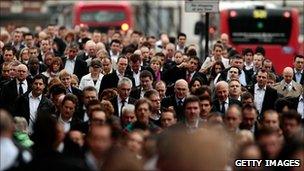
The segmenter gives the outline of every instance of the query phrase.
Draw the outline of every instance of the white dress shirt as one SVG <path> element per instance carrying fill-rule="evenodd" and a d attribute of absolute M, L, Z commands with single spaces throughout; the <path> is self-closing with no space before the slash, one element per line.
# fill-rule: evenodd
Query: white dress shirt
<path fill-rule="evenodd" d="M 117 61 L 119 57 L 119 53 L 115 54 L 117 55 L 113 54 L 113 53 L 110 49 L 110 54 L 109 52 L 112 63 L 112 69 L 113 67 L 116 71 L 117 67 Z"/>
<path fill-rule="evenodd" d="M 65 68 L 69 74 L 73 74 L 74 72 L 75 65 L 76 59 L 72 59 L 72 60 L 68 58 L 67 59 L 65 64 Z"/>
<path fill-rule="evenodd" d="M 23 84 L 22 85 L 23 93 L 27 92 L 28 88 L 28 84 L 26 79 L 22 81 Z M 19 86 L 20 81 L 17 79 L 16 78 L 17 82 L 16 80 L 17 87 L 17 91 L 19 95 L 19 88 L 20 84 Z"/>
<path fill-rule="evenodd" d="M 262 88 L 259 88 L 258 84 L 255 84 L 254 89 L 254 103 L 256 107 L 260 114 L 262 107 L 263 103 L 266 90 L 266 86 L 261 89 Z"/>
<path fill-rule="evenodd" d="M 304 95 L 302 94 L 299 99 L 298 107 L 297 110 L 299 114 L 300 114 L 302 119 L 304 119 L 304 96 L 303 98 Z"/>
<path fill-rule="evenodd" d="M 29 128 L 29 132 L 32 133 L 33 133 L 33 126 L 37 116 L 37 110 L 39 106 L 40 102 L 42 98 L 42 93 L 40 96 L 36 97 L 33 96 L 31 91 L 29 94 L 29 105 L 30 113 Z"/>
<path fill-rule="evenodd" d="M 13 166 L 14 163 L 17 159 L 18 154 L 18 150 L 11 139 L 3 137 L 1 137 L 0 140 L 0 170 L 2 171 L 8 169 Z"/>
<path fill-rule="evenodd" d="M 124 76 L 124 74 L 120 74 L 117 69 L 116 72 L 116 73 L 119 79 L 119 82 Z"/>
<path fill-rule="evenodd" d="M 241 85 L 246 86 L 247 86 L 246 78 L 244 70 L 241 70 L 241 73 L 239 77 L 239 82 L 240 80 Z"/>
<path fill-rule="evenodd" d="M 89 74 L 86 75 L 82 77 L 79 85 L 79 87 L 82 91 L 85 87 L 90 86 L 96 87 L 94 88 L 98 91 L 96 92 L 99 92 L 100 84 L 102 79 L 104 75 L 100 73 L 97 80 L 96 84 L 95 85 L 92 77 L 90 72 Z"/>
<path fill-rule="evenodd" d="M 64 121 L 61 116 L 61 113 L 58 119 L 59 123 L 63 124 L 64 128 L 64 131 L 65 133 L 69 131 L 71 127 L 71 123 L 72 119 L 71 117 L 68 121 Z"/>
<path fill-rule="evenodd" d="M 135 80 L 135 86 L 139 86 L 140 84 L 140 71 L 137 72 L 139 73 L 135 73 L 134 71 L 132 71 L 134 80 Z"/>
<path fill-rule="evenodd" d="M 303 71 L 302 69 L 299 73 L 296 69 L 294 69 L 295 77 L 296 82 L 299 83 L 300 83 L 302 76 Z"/>

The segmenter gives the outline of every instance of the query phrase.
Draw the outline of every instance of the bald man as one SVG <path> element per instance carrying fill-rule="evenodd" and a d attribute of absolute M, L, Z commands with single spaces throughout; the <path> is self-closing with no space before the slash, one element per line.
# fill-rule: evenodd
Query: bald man
<path fill-rule="evenodd" d="M 170 96 L 163 99 L 161 104 L 162 108 L 167 108 L 171 106 L 173 106 L 175 111 L 176 111 L 178 121 L 184 119 L 183 112 L 183 104 L 186 97 L 189 93 L 189 90 L 187 81 L 183 79 L 180 79 L 175 82 L 174 90 L 174 94 Z"/>
<path fill-rule="evenodd" d="M 283 80 L 275 85 L 274 87 L 277 91 L 279 95 L 279 96 L 288 97 L 297 97 L 301 94 L 303 90 L 302 91 L 302 86 L 298 83 L 293 80 L 294 73 L 292 68 L 290 67 L 285 67 L 283 71 Z"/>
<path fill-rule="evenodd" d="M 229 86 L 227 82 L 225 81 L 220 81 L 216 84 L 215 89 L 215 93 L 217 98 L 214 100 L 213 105 L 214 110 L 223 114 L 224 115 L 230 105 L 236 104 L 237 105 L 240 107 L 242 106 L 240 101 L 230 98 L 229 97 Z"/>
<path fill-rule="evenodd" d="M 17 74 L 16 78 L 10 81 L 5 85 L 3 87 L 1 91 L 0 97 L 0 108 L 4 108 L 10 112 L 12 113 L 15 103 L 16 99 L 23 94 L 29 90 L 31 86 L 28 80 L 27 81 L 28 73 L 28 69 L 26 65 L 22 64 L 21 64 L 16 67 L 16 70 Z"/>

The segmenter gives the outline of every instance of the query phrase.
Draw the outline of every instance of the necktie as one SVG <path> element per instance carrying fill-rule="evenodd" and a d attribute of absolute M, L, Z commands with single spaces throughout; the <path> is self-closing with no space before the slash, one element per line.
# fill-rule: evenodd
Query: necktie
<path fill-rule="evenodd" d="M 19 95 L 22 95 L 24 92 L 22 86 L 23 82 L 19 82 Z"/>
<path fill-rule="evenodd" d="M 225 102 L 222 102 L 221 109 L 221 111 L 224 115 L 225 113 Z"/>
<path fill-rule="evenodd" d="M 187 75 L 187 79 L 186 77 L 188 83 L 190 83 L 191 79 L 191 73 L 188 73 Z"/>
<path fill-rule="evenodd" d="M 121 107 L 120 112 L 120 116 L 122 116 L 122 110 L 124 106 L 126 101 L 125 100 L 121 100 Z"/>
<path fill-rule="evenodd" d="M 183 101 L 181 100 L 178 101 L 178 106 L 182 106 L 183 105 Z"/>

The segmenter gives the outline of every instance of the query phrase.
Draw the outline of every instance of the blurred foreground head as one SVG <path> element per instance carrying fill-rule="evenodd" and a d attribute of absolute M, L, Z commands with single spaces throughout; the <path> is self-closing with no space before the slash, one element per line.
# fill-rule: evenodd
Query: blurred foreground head
<path fill-rule="evenodd" d="M 168 135 L 164 136 L 160 141 L 158 145 L 159 151 L 158 168 L 161 170 L 223 170 L 227 167 L 229 158 L 231 158 L 231 144 L 230 139 L 227 135 L 225 131 L 221 128 L 207 127 L 209 128 L 203 128 L 191 134 L 181 131 L 171 131 L 167 133 Z"/>

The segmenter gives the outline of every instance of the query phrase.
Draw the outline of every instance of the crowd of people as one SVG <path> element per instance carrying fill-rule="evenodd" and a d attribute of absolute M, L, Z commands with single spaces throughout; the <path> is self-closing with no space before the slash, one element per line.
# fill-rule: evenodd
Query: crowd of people
<path fill-rule="evenodd" d="M 63 26 L 49 25 L 45 28 L 37 27 L 33 31 L 27 28 L 10 25 L 1 29 L 0 40 L 0 62 L 1 66 L 0 89 L 0 123 L 1 127 L 0 140 L 1 163 L 0 170 L 167 170 L 281 170 L 302 170 L 304 165 L 303 131 L 304 111 L 304 57 L 298 54 L 294 55 L 293 66 L 286 66 L 281 74 L 276 72 L 272 63 L 267 57 L 267 52 L 261 45 L 254 49 L 247 48 L 240 52 L 236 51 L 229 43 L 229 36 L 223 33 L 210 49 L 210 55 L 205 58 L 198 56 L 198 45 L 187 43 L 187 35 L 181 32 L 175 37 L 170 37 L 164 33 L 158 36 L 130 30 L 125 32 L 111 28 L 105 33 L 90 30 L 85 24 L 69 29 Z M 237 168 L 233 162 L 237 159 L 300 159 L 300 167 Z"/>

